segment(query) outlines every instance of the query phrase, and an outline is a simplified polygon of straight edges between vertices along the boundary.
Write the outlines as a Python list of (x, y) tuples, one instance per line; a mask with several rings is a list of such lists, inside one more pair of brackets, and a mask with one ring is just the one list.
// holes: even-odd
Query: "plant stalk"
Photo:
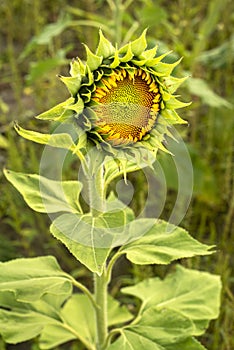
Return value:
[[(106, 268), (104, 267), (101, 275), (94, 273), (94, 292), (95, 308), (96, 334), (96, 350), (104, 350), (108, 333), (107, 322), (107, 298), (108, 292), (107, 290), (108, 282), (106, 274)], [(88, 197), (90, 212), (94, 218), (96, 216), (105, 211), (105, 197), (104, 170), (103, 163), (95, 168), (94, 158), (90, 157), (90, 167), (87, 174)]]
[(106, 271), (104, 270), (101, 276), (94, 274), (94, 289), (95, 299), (96, 303), (98, 306), (95, 311), (96, 313), (96, 322), (97, 350), (103, 350), (105, 349), (106, 339), (108, 334), (107, 323), (107, 286)]

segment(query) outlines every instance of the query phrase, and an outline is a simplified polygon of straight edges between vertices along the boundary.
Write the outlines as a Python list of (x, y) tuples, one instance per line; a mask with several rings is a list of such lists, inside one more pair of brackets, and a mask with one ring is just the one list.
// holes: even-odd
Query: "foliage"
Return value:
[[(183, 130), (183, 137), (186, 141), (192, 159), (194, 172), (194, 190), (193, 199), (186, 215), (181, 224), (196, 236), (200, 241), (218, 245), (218, 252), (214, 255), (182, 262), (184, 266), (208, 270), (213, 273), (221, 274), (224, 285), (220, 318), (212, 323), (205, 336), (200, 337), (203, 345), (212, 350), (228, 350), (233, 348), (233, 279), (231, 275), (233, 268), (233, 232), (231, 228), (233, 215), (233, 141), (232, 132), (233, 126), (232, 109), (224, 107), (233, 103), (233, 19), (230, 15), (233, 11), (233, 3), (229, 1), (211, 1), (208, 7), (206, 3), (200, 1), (194, 2), (191, 6), (182, 1), (160, 1), (156, 3), (149, 1), (127, 1), (128, 7), (118, 9), (113, 1), (80, 1), (77, 9), (77, 2), (70, 1), (68, 5), (59, 0), (50, 3), (43, 1), (33, 1), (33, 7), (30, 2), (18, 0), (11, 2), (2, 0), (0, 15), (2, 25), (0, 30), (1, 42), (0, 66), (2, 70), (1, 80), (0, 119), (0, 133), (1, 165), (19, 172), (37, 173), (41, 149), (38, 145), (20, 139), (12, 132), (11, 125), (12, 120), (23, 120), (27, 129), (34, 128), (35, 123), (30, 117), (50, 107), (65, 97), (65, 92), (54, 78), (56, 74), (68, 74), (65, 66), (70, 59), (78, 55), (84, 57), (84, 49), (80, 43), (85, 41), (92, 49), (96, 45), (98, 28), (102, 28), (108, 38), (126, 43), (145, 27), (149, 25), (148, 34), (151, 44), (159, 43), (159, 50), (163, 52), (168, 51), (168, 47), (174, 50), (168, 60), (184, 56), (183, 65), (185, 72), (179, 67), (177, 72), (180, 76), (189, 75), (198, 80), (198, 88), (194, 90), (188, 79), (182, 91), (187, 100), (193, 100), (193, 104), (186, 113), (185, 119), (189, 119), (190, 128)], [(0, 173), (1, 189), (0, 215), (1, 225), (1, 244), (0, 253), (2, 261), (17, 257), (50, 254), (56, 255), (64, 269), (79, 277), (88, 284), (88, 272), (79, 265), (48, 234), (49, 219), (44, 215), (38, 215), (26, 207), (22, 199)], [(170, 215), (177, 195), (178, 181), (175, 172), (172, 177), (173, 157), (159, 155), (159, 160), (167, 180), (168, 194), (162, 217), (166, 220)], [(120, 259), (117, 265), (115, 279), (120, 286), (126, 279), (131, 283), (146, 276), (163, 275), (168, 268), (151, 266), (141, 266), (125, 269), (124, 277), (118, 277), (118, 267), (124, 268), (124, 260)], [(144, 204), (145, 192), (144, 177), (133, 174), (128, 176), (138, 188), (131, 204), (133, 209), (140, 212)], [(65, 162), (64, 176), (68, 179), (75, 178), (77, 169), (72, 156), (68, 156)], [(192, 339), (177, 346), (179, 350), (183, 346), (189, 350), (204, 348)], [(44, 122), (41, 127), (41, 131), (47, 132), (55, 127)], [(43, 33), (48, 35), (43, 44), (38, 41)], [(55, 32), (47, 31), (53, 23)], [(63, 16), (60, 12), (69, 14), (70, 18)], [(5, 346), (0, 341), (0, 347), (5, 350)], [(29, 52), (24, 51), (33, 43)], [(112, 286), (114, 294), (117, 287)], [(29, 349), (31, 344), (23, 345)], [(74, 343), (71, 348), (78, 349)], [(37, 345), (33, 344), (31, 348), (35, 349)], [(65, 26), (66, 21), (72, 25)], [(56, 26), (62, 29), (57, 32)]]

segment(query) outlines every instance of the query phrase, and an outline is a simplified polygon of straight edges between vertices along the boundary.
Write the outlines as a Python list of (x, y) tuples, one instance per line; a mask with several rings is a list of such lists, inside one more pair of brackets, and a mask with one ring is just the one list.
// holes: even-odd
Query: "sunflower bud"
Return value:
[[(137, 39), (120, 48), (114, 47), (103, 35), (100, 30), (99, 43), (96, 52), (92, 53), (89, 48), (85, 46), (87, 58), (86, 62), (82, 62), (78, 57), (71, 62), (70, 77), (59, 77), (67, 87), (72, 97), (67, 103), (61, 105), (61, 115), (58, 119), (58, 109), (55, 120), (65, 121), (72, 118), (76, 120), (78, 125), (87, 133), (87, 141), (92, 140), (97, 145), (101, 145), (114, 155), (120, 148), (130, 150), (133, 155), (135, 149), (144, 148), (155, 154), (159, 148), (166, 150), (162, 143), (164, 139), (165, 134), (169, 134), (168, 125), (187, 123), (176, 114), (176, 109), (189, 105), (178, 100), (173, 94), (186, 78), (179, 79), (171, 76), (173, 69), (179, 64), (180, 60), (171, 64), (162, 62), (163, 58), (171, 52), (157, 56), (157, 47), (147, 50), (146, 31)], [(47, 112), (37, 118), (48, 119)], [(51, 120), (54, 114), (48, 111)]]

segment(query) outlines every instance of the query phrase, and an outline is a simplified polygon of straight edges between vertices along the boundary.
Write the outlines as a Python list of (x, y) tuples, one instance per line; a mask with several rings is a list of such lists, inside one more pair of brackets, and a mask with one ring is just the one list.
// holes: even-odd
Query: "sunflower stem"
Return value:
[(97, 350), (103, 350), (105, 349), (106, 339), (108, 334), (107, 325), (107, 288), (108, 282), (106, 276), (106, 271), (105, 268), (101, 276), (94, 274), (94, 291), (95, 299), (96, 303), (98, 306), (95, 311), (96, 317), (96, 338), (97, 343), (96, 344)]
[[(107, 322), (107, 309), (108, 281), (106, 272), (106, 268), (104, 265), (102, 275), (93, 274), (94, 284), (94, 301), (95, 305), (94, 309), (95, 313), (96, 331), (96, 350), (104, 350), (108, 333)], [(94, 217), (105, 211), (105, 191), (104, 170), (104, 166), (102, 162), (97, 166), (95, 166), (95, 161), (97, 158), (90, 156), (89, 169), (86, 169), (85, 174), (86, 179), (87, 183), (88, 196), (90, 211), (91, 215)]]
[(103, 165), (101, 165), (97, 170), (95, 174), (88, 177), (88, 189), (89, 201), (90, 211), (93, 216), (95, 216), (105, 211), (105, 191), (104, 176), (104, 172)]

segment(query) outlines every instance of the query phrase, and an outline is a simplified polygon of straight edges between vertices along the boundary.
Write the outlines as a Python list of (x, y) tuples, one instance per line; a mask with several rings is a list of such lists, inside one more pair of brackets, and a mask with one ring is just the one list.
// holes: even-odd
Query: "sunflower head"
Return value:
[[(180, 79), (170, 76), (173, 70), (180, 60), (172, 64), (165, 63), (161, 60), (170, 53), (157, 56), (157, 47), (147, 50), (146, 31), (137, 39), (120, 48), (113, 46), (103, 35), (100, 30), (99, 35), (99, 43), (95, 53), (91, 52), (89, 48), (85, 46), (87, 57), (86, 63), (77, 58), (71, 62), (70, 77), (60, 77), (71, 93), (71, 97), (56, 110), (56, 120), (64, 121), (72, 118), (77, 121), (77, 125), (84, 130), (88, 136), (87, 140), (93, 141), (97, 146), (101, 144), (110, 152), (114, 154), (121, 149), (133, 153), (136, 149), (145, 148), (155, 154), (159, 148), (164, 149), (163, 142), (165, 134), (169, 134), (168, 126), (180, 123), (186, 123), (178, 115), (175, 110), (189, 104), (178, 101), (173, 94), (185, 78)], [(43, 118), (47, 115), (43, 113), (39, 118)]]

